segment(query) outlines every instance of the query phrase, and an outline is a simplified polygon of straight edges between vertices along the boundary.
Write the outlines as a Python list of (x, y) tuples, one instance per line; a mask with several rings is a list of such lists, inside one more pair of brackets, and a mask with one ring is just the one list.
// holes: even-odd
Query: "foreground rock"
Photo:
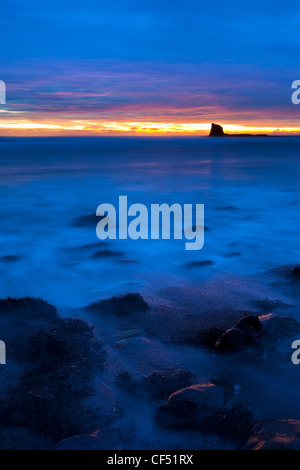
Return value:
[(1, 427), (7, 429), (22, 427), (55, 443), (71, 435), (93, 432), (99, 425), (98, 411), (84, 402), (93, 394), (93, 382), (97, 373), (103, 370), (105, 358), (105, 353), (102, 343), (95, 338), (93, 330), (86, 322), (75, 319), (60, 319), (47, 328), (40, 330), (29, 338), (24, 337), (22, 343), (18, 342), (14, 350), (15, 357), (20, 363), (24, 371), (16, 385), (9, 388), (6, 395), (0, 398), (0, 417)]
[(256, 424), (253, 429), (253, 434), (247, 442), (247, 450), (300, 450), (300, 420), (285, 419), (287, 420), (278, 420), (261, 423)]
[(249, 351), (256, 356), (262, 356), (264, 353), (264, 348), (257, 338), (261, 332), (261, 325), (258, 317), (254, 315), (248, 315), (237, 322), (235, 326), (222, 334), (215, 344), (216, 351), (221, 352), (226, 352), (231, 353), (236, 352)]
[(191, 430), (202, 431), (206, 433), (216, 433), (220, 435), (242, 439), (249, 436), (253, 421), (251, 412), (241, 404), (233, 403), (232, 398), (228, 390), (222, 386), (211, 383), (203, 383), (185, 388), (173, 393), (163, 405), (158, 408), (156, 415), (156, 422), (159, 426), (175, 430)]
[(225, 331), (216, 340), (218, 333), (218, 329), (206, 333), (207, 341), (216, 339), (214, 349), (218, 353), (239, 353), (239, 357), (244, 358), (253, 358), (262, 357), (265, 353), (269, 353), (275, 350), (277, 345), (283, 342), (288, 338), (293, 338), (295, 334), (300, 333), (300, 325), (296, 320), (291, 317), (283, 317), (272, 313), (259, 316), (253, 315), (248, 315), (239, 320), (235, 326)]

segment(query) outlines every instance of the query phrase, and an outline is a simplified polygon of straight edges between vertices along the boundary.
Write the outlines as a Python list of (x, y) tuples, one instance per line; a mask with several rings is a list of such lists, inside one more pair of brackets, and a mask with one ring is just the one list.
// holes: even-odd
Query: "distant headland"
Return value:
[(224, 133), (223, 127), (222, 126), (218, 124), (212, 123), (210, 132), (209, 136), (212, 137), (227, 137), (225, 136), (234, 137), (266, 137), (269, 135), (265, 134), (256, 134), (244, 133), (230, 134)]

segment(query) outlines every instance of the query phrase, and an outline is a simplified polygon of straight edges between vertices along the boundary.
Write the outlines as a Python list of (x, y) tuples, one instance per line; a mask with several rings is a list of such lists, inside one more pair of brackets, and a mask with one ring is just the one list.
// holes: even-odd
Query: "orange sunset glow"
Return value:
[[(91, 122), (84, 120), (61, 122), (63, 121), (39, 121), (39, 122), (27, 120), (4, 120), (0, 122), (0, 134), (6, 136), (15, 136), (56, 135), (124, 135), (183, 135), (207, 135), (210, 129), (211, 123), (209, 122), (202, 123), (198, 122), (185, 122), (121, 121)], [(229, 133), (246, 133), (265, 134), (265, 133), (278, 135), (295, 134), (300, 134), (300, 127), (278, 127), (267, 125), (261, 125), (249, 126), (240, 124), (222, 123), (225, 132)]]

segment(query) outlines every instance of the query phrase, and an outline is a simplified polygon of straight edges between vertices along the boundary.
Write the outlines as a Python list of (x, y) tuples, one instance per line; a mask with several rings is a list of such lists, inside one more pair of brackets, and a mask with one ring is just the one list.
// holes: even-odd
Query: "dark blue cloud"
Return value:
[(158, 116), (203, 116), (209, 108), (222, 109), (225, 113), (247, 113), (247, 119), (251, 119), (251, 112), (260, 112), (260, 116), (274, 115), (273, 108), (295, 119), (299, 109), (290, 105), (290, 83), (297, 78), (297, 68), (299, 61), (300, 15), (297, 2), (258, 0), (197, 1), (167, 0), (152, 1), (122, 0), (103, 1), (53, 0), (48, 2), (12, 0), (1, 5), (0, 28), (1, 54), (0, 78), (8, 82), (8, 109), (43, 113), (68, 111), (75, 116), (77, 111), (107, 113), (130, 112), (155, 116), (155, 106)]
[(226, 61), (241, 64), (246, 63), (276, 65), (289, 65), (297, 62), (300, 34), (299, 4), (294, 1), (246, 0), (208, 1), (156, 0), (151, 1), (121, 0), (103, 1), (53, 0), (48, 2), (15, 0), (10, 0), (1, 6), (0, 31), (2, 59), (11, 60), (16, 58), (39, 57), (90, 59), (138, 60), (187, 61), (199, 63)]

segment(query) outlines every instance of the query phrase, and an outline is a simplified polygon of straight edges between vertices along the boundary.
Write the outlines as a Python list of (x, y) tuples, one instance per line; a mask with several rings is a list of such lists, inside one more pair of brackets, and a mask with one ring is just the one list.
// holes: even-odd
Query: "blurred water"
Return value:
[[(198, 138), (183, 139), (151, 138), (51, 138), (8, 139), (0, 143), (0, 188), (1, 200), (0, 297), (13, 296), (38, 296), (60, 307), (78, 307), (113, 294), (130, 291), (156, 290), (164, 286), (197, 283), (204, 279), (229, 273), (239, 275), (257, 273), (280, 265), (299, 262), (299, 216), (300, 138), (270, 137), (268, 138), (230, 138), (220, 139)], [(205, 203), (205, 247), (199, 252), (185, 251), (184, 240), (123, 240), (109, 241), (102, 246), (96, 235), (96, 223), (79, 226), (73, 223), (76, 218), (95, 213), (98, 205), (102, 203), (118, 204), (118, 195), (128, 195), (128, 204), (175, 203)], [(193, 261), (212, 261), (211, 266), (190, 266)], [(92, 256), (102, 248), (107, 256), (96, 258)]]

